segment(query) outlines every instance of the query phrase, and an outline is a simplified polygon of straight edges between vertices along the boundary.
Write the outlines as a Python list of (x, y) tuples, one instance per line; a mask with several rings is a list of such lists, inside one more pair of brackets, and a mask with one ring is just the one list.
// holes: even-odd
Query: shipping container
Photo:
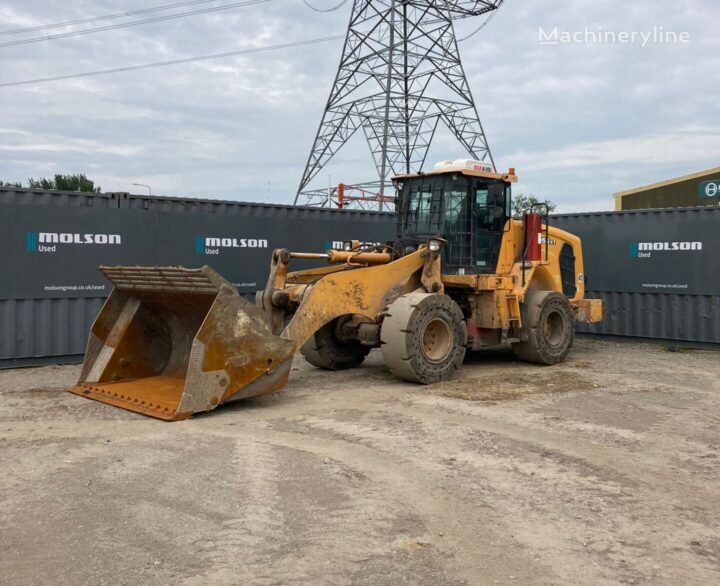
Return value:
[(720, 260), (717, 252), (720, 248), (720, 208), (716, 207), (673, 208), (555, 215), (551, 217), (551, 224), (582, 237), (587, 296), (603, 299), (605, 303), (605, 316), (602, 322), (595, 324), (579, 324), (579, 331), (591, 334), (657, 341), (672, 345), (702, 347), (720, 349)]
[[(109, 285), (97, 270), (98, 264), (149, 264), (195, 266), (210, 265), (227, 278), (249, 299), (265, 282), (272, 249), (281, 247), (318, 252), (340, 245), (345, 238), (382, 241), (394, 238), (394, 214), (196, 199), (138, 196), (125, 193), (87, 194), (0, 187), (0, 239), (4, 253), (0, 259), (0, 367), (81, 361), (89, 328), (109, 292)], [(654, 340), (680, 345), (720, 346), (720, 264), (716, 252), (720, 247), (720, 207), (690, 208), (554, 215), (550, 222), (583, 238), (587, 295), (605, 300), (605, 318), (600, 324), (580, 324), (579, 331), (595, 335)]]
[(207, 264), (233, 283), (241, 294), (252, 300), (256, 290), (264, 287), (273, 248), (281, 248), (317, 252), (340, 246), (345, 239), (384, 241), (392, 239), (394, 234), (393, 214), (356, 210), (343, 210), (212, 200), (139, 196), (122, 193), (92, 194), (0, 187), (0, 241), (4, 253), (0, 258), (0, 367), (81, 361), (90, 325), (110, 291), (110, 285), (96, 268), (100, 265), (176, 265), (198, 267)]

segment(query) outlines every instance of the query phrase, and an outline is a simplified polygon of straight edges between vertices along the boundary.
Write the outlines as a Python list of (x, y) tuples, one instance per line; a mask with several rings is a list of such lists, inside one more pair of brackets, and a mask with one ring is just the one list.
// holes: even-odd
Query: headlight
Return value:
[(442, 242), (440, 240), (434, 239), (429, 239), (428, 242), (427, 247), (430, 252), (439, 252), (442, 246)]
[(343, 246), (343, 250), (347, 252), (351, 252), (353, 249), (353, 241), (349, 240), (350, 241), (344, 241)]

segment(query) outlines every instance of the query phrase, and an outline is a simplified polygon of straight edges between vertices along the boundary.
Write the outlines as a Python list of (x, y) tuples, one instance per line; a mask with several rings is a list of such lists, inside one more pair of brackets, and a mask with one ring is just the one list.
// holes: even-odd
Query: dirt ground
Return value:
[(77, 378), (79, 366), (0, 371), (0, 577), (4, 584), (580, 584), (720, 584), (720, 355), (710, 352), (670, 352), (659, 347), (580, 340), (566, 365), (543, 368), (516, 362), (509, 352), (488, 352), (470, 358), (458, 379), (426, 388), (396, 381), (384, 369), (376, 351), (360, 369), (338, 373), (319, 371), (297, 358), (289, 387), (278, 394), (227, 407), (183, 422), (164, 423), (63, 392)]

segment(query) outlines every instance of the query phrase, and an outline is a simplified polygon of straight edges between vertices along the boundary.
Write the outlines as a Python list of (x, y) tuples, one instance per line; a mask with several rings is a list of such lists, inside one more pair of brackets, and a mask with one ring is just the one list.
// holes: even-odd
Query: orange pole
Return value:
[(344, 196), (345, 185), (343, 183), (339, 183), (338, 186), (338, 208), (343, 208)]

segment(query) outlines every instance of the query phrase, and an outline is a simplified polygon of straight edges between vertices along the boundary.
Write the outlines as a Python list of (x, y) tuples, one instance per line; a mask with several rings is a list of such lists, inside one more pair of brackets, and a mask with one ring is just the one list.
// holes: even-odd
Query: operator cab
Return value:
[(443, 272), (447, 274), (472, 274), (495, 273), (503, 234), (511, 214), (511, 183), (517, 181), (512, 168), (507, 174), (495, 173), (489, 163), (469, 160), (438, 162), (432, 172), (399, 176), (394, 179), (396, 190), (397, 236), (401, 247), (415, 247), (433, 237), (441, 237), (448, 241), (443, 248)]

